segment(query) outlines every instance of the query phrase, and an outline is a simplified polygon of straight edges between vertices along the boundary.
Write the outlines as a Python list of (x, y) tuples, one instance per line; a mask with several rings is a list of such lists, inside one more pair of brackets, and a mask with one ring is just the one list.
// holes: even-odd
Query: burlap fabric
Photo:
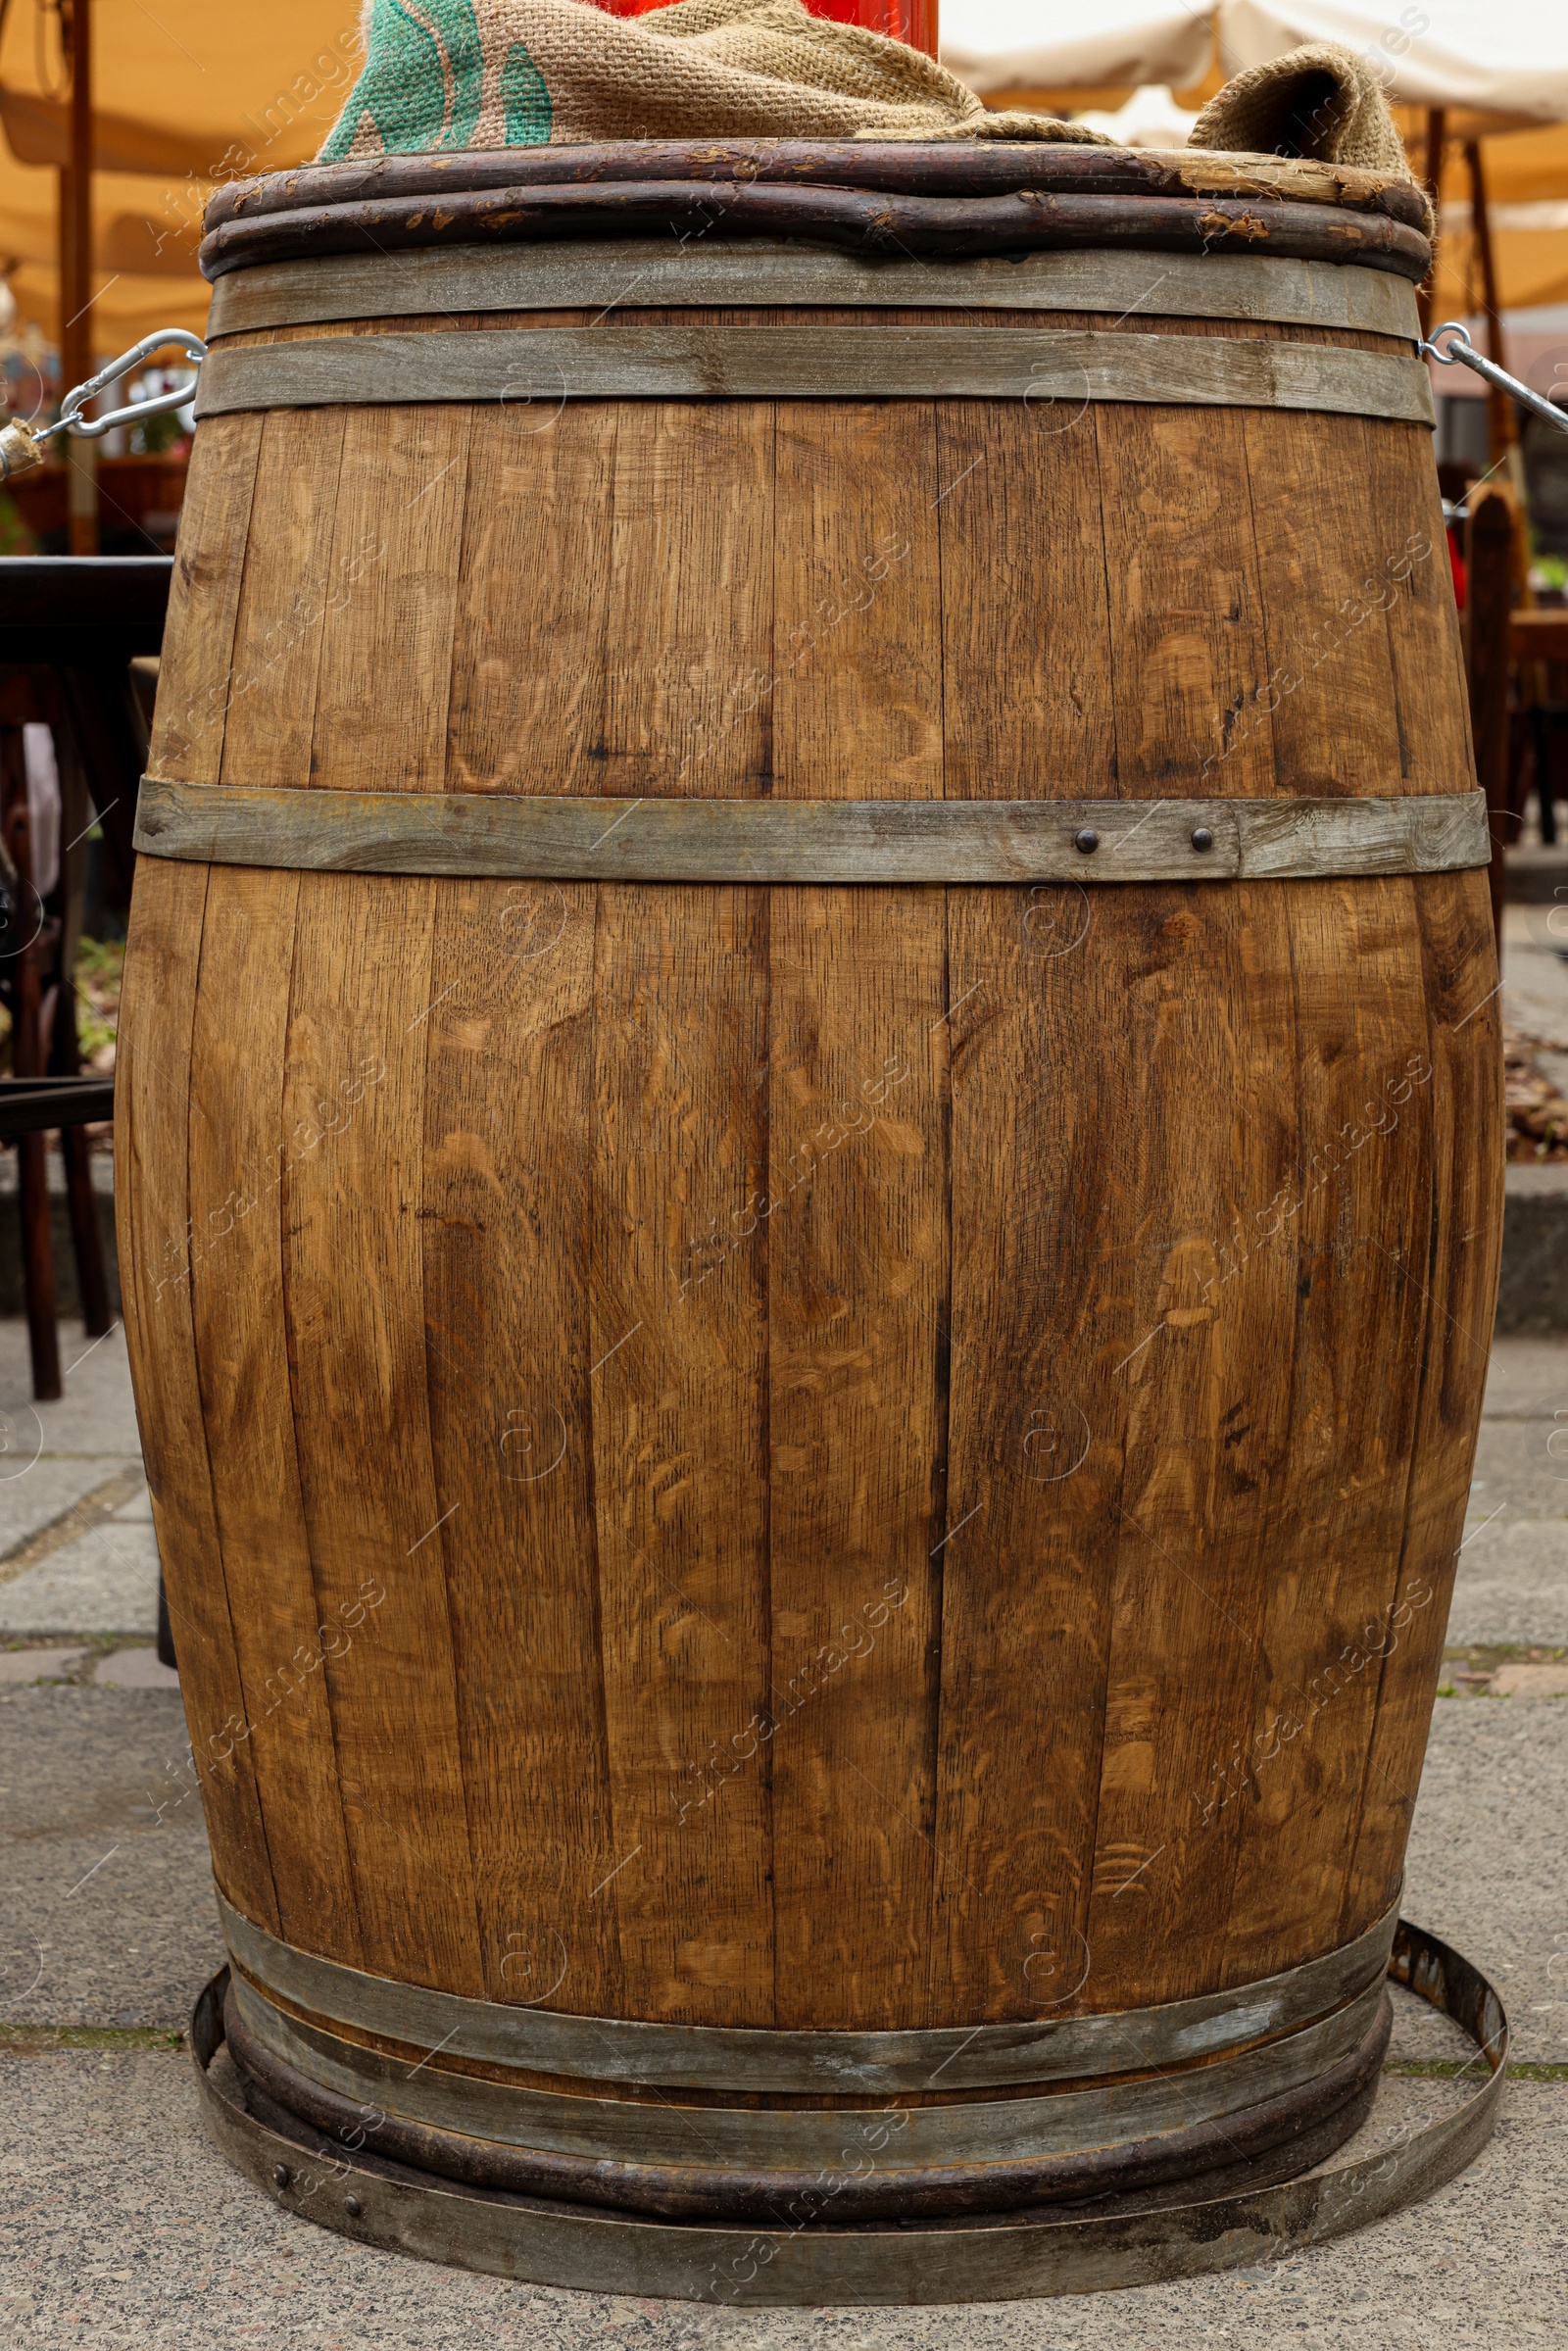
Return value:
[[(321, 162), (480, 148), (698, 137), (1046, 140), (1108, 146), (1102, 135), (1049, 117), (993, 111), (934, 59), (870, 31), (812, 17), (799, 0), (681, 0), (635, 19), (617, 18), (576, 0), (367, 0), (367, 63), (321, 154)], [(1200, 112), (1189, 145), (1244, 155), (1285, 155), (1369, 168), (1411, 179), (1402, 145), (1373, 69), (1348, 50), (1325, 44), (1303, 48), (1237, 76)]]
[(951, 73), (918, 51), (864, 29), (811, 17), (799, 0), (682, 0), (638, 18), (620, 19), (574, 0), (369, 0), (366, 22), (367, 63), (321, 154), (320, 161), (475, 148), (712, 136), (1046, 139), (1108, 145), (1104, 138), (1046, 117), (993, 113)]
[[(1376, 70), (1367, 59), (1334, 43), (1309, 44), (1237, 75), (1202, 109), (1189, 138), (1189, 146), (1215, 151), (1293, 156), (1374, 171), (1417, 184)], [(1435, 228), (1435, 215), (1428, 201), (1428, 233)]]

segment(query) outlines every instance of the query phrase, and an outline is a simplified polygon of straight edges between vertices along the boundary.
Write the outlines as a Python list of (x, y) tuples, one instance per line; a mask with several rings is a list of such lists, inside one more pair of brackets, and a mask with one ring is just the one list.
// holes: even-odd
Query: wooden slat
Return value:
[(557, 413), (552, 401), (535, 416), (512, 409), (472, 416), (467, 533), (457, 614), (448, 725), (447, 781), (454, 791), (573, 794), (599, 790), (605, 710), (614, 422), (601, 411)]
[[(1008, 796), (1023, 776), (1042, 798), (1101, 797), (1116, 792), (1114, 691), (1107, 650), (1107, 584), (1098, 469), (1076, 399), (1056, 407), (1031, 402), (1026, 432), (1007, 410), (981, 403), (947, 403), (940, 412), (944, 707), (947, 789), (953, 800)], [(1051, 565), (1041, 564), (1041, 516), (1051, 515)]]
[(462, 1769), (442, 1522), (465, 1498), (437, 1488), (429, 1430), (420, 1227), (425, 1041), (436, 884), (314, 875), (301, 879), (281, 1122), (289, 1159), (282, 1186), (284, 1301), (305, 1520), (322, 1618), (367, 1610), (354, 1649), (325, 1665), (366, 1968), (477, 1994), (483, 1987)]
[[(334, 792), (330, 801), (235, 786), (183, 786), (148, 781), (137, 817), (136, 847), (147, 853), (221, 862), (348, 871), (581, 880), (817, 882), (826, 884), (988, 883), (1053, 879), (1097, 883), (1180, 879), (1287, 878), (1442, 870), (1487, 862), (1489, 842), (1480, 793), (1403, 800), (1160, 801), (1141, 813), (1112, 801), (745, 800)], [(888, 791), (907, 782), (930, 750), (906, 666), (889, 662), (904, 685), (881, 696), (880, 664), (866, 660), (850, 672), (843, 690), (857, 727), (871, 707), (886, 710)], [(803, 669), (787, 661), (744, 690), (785, 721), (800, 694)], [(787, 779), (820, 788), (833, 769), (820, 736), (803, 753), (813, 764)], [(858, 759), (854, 780), (862, 791), (871, 778)]]
[[(769, 913), (765, 1167), (768, 1363), (768, 1505), (773, 1707), (781, 1719), (772, 1747), (778, 2023), (896, 2026), (925, 2021), (932, 1873), (947, 1345), (946, 918), (943, 895), (810, 889), (775, 894)], [(943, 782), (935, 416), (854, 409), (779, 418), (779, 480), (800, 486), (779, 516), (774, 571), (774, 808), (803, 790), (852, 795), (886, 777), (885, 789), (939, 801)]]
[(420, 1216), (431, 1427), (438, 1494), (461, 1504), (443, 1532), (464, 1786), (489, 1997), (613, 2014), (624, 1997), (612, 1906), (593, 1893), (614, 1867), (600, 1652), (589, 1390), (589, 1168), (583, 1146), (592, 1124), (595, 896), (591, 887), (522, 889), (481, 882), (436, 888)]
[(345, 611), (362, 589), (364, 549), (344, 548), (334, 569), (333, 547), (346, 418), (334, 412), (283, 412), (266, 417), (257, 470), (256, 520), (251, 561), (236, 620), (221, 776), (236, 786), (297, 788), (309, 784), (317, 681), (328, 612)]
[(1244, 419), (1238, 416), (1164, 415), (1152, 419), (1127, 410), (1105, 408), (1091, 417), (1104, 491), (1103, 531), (1111, 631), (1116, 773), (1119, 791), (1140, 801), (1197, 787), (1234, 797), (1273, 797), (1277, 791), (1269, 715), (1257, 693), (1268, 672), (1253, 542)]
[[(947, 1547), (943, 1555), (941, 1779), (931, 2011), (934, 2021), (1050, 2016), (1082, 1984), (1096, 1814), (1125, 1395), (1115, 1367), (1135, 1344), (1127, 1263), (1133, 1209), (1131, 1144), (1139, 1125), (1128, 1065), (1095, 1045), (1124, 1032), (1120, 946), (1139, 931), (1141, 908), (1066, 887), (1027, 893), (954, 893), (950, 925), (953, 1212), (953, 1332)], [(1098, 1052), (1093, 1094), (1084, 1093), (1076, 1073)]]
[(862, 305), (1060, 310), (1122, 316), (1136, 306), (1148, 315), (1153, 278), (1161, 316), (1292, 320), (1415, 338), (1418, 325), (1413, 286), (1381, 270), (1237, 255), (1216, 271), (1211, 258), (1096, 251), (1036, 252), (967, 259), (874, 257), (794, 243), (692, 239), (677, 249), (644, 238), (586, 242), (438, 249), (388, 256), (370, 253), (269, 264), (224, 275), (214, 288), (208, 338), (280, 325), (465, 312), (664, 304)]
[(1400, 1641), (1381, 1658), (1376, 1724), (1368, 1753), (1358, 1833), (1346, 1877), (1340, 1923), (1372, 1916), (1382, 1890), (1397, 1888), (1423, 1758), (1462, 1534), (1491, 1346), (1502, 1222), (1503, 1116), (1495, 945), (1482, 877), (1469, 875), (1417, 884), (1432, 1078), (1426, 1089), (1432, 1137), (1434, 1215), (1429, 1233), (1415, 1235), (1400, 1276), (1421, 1289), (1425, 1331), (1404, 1539), (1391, 1619)]
[(773, 470), (772, 411), (652, 407), (622, 410), (615, 427), (604, 713), (597, 752), (601, 791), (710, 800), (727, 793), (754, 798), (771, 766), (771, 705), (759, 689), (770, 666)]
[(208, 875), (201, 867), (150, 864), (138, 872), (133, 901), (117, 1071), (117, 1200), (126, 1336), (156, 1533), (180, 1667), (181, 1690), (220, 1885), (241, 1912), (275, 1934), (281, 1925), (254, 1773), (249, 1724), (215, 1511), (192, 1322), (191, 1275), (209, 1245), (209, 1233), (193, 1229), (187, 1172), (194, 1014)]
[(1135, 1974), (1158, 1998), (1177, 1997), (1211, 1971), (1228, 1915), (1240, 1822), (1235, 1813), (1203, 1818), (1215, 1772), (1248, 1729), (1270, 1549), (1265, 1495), (1284, 1449), (1290, 1403), (1297, 1273), (1288, 1253), (1254, 1255), (1248, 1287), (1222, 1285), (1222, 1249), (1236, 1219), (1272, 1200), (1295, 1155), (1292, 1087), (1277, 1051), (1293, 1020), (1289, 956), (1282, 953), (1282, 892), (1249, 887), (1223, 903), (1205, 896), (1183, 909), (1172, 894), (1144, 904), (1143, 936), (1159, 947), (1140, 962), (1126, 940), (1128, 998), (1120, 1025), (1120, 1051), (1153, 1094), (1192, 1101), (1201, 1089), (1216, 1114), (1170, 1131), (1142, 1120), (1133, 1149), (1136, 1203), (1128, 1264), (1134, 1326), (1115, 1377), (1128, 1402), (1110, 1627), (1093, 1898), (1086, 1930), (1094, 1964), (1084, 1997), (1095, 2008), (1109, 2004), (1111, 1986)]
[(258, 871), (219, 870), (209, 879), (191, 1059), (190, 1192), (192, 1218), (207, 1240), (192, 1276), (191, 1304), (216, 1523), (215, 1563), (220, 1553), (251, 1737), (250, 1754), (267, 1828), (282, 1934), (351, 1965), (360, 1964), (361, 1945), (323, 1667), (329, 1654), (363, 1677), (368, 1659), (350, 1653), (374, 1633), (376, 1618), (359, 1602), (340, 1615), (337, 1594), (318, 1605), (296, 1451), (282, 1288), (283, 1069), (298, 877)]
[(1004, 328), (981, 335), (947, 327), (615, 326), (334, 336), (214, 352), (204, 364), (197, 403), (199, 417), (292, 406), (549, 401), (798, 398), (850, 400), (957, 397), (1307, 410), (1433, 424), (1434, 415), (1427, 369), (1415, 359), (1252, 340)]
[[(330, 788), (440, 791), (445, 780), (447, 717), (469, 427), (463, 412), (387, 409), (349, 417), (345, 423), (331, 564), (334, 592), (323, 621), (311, 780)], [(348, 338), (355, 349), (374, 338)]]
[(247, 537), (264, 419), (252, 416), (220, 419), (192, 451), (172, 580), (149, 761), (152, 774), (193, 780), (220, 775), (226, 717), (232, 686), (231, 654), (247, 549)]
[[(1393, 532), (1391, 513), (1366, 496), (1369, 429), (1356, 421), (1252, 412), (1244, 421), (1252, 527), (1264, 588), (1267, 663), (1263, 678), (1238, 722), (1250, 729), (1267, 713), (1281, 792), (1310, 795), (1353, 795), (1381, 789), (1403, 772), (1386, 614), (1409, 594), (1413, 560), (1402, 548), (1406, 531)], [(1460, 789), (1463, 768), (1454, 774), (1452, 789)]]
[(1267, 1479), (1263, 1619), (1250, 1718), (1198, 1794), (1203, 1809), (1239, 1833), (1236, 1878), (1222, 1965), (1225, 1982), (1241, 1982), (1273, 1963), (1272, 1954), (1329, 1947), (1335, 1940), (1348, 1855), (1348, 1827), (1357, 1816), (1383, 1655), (1400, 1642), (1393, 1622), (1428, 1306), (1402, 1268), (1430, 1229), (1434, 1212), (1428, 1090), (1417, 1084), (1427, 1037), (1413, 889), (1384, 882), (1292, 894), (1283, 940), (1293, 976), (1294, 1022), (1274, 1044), (1282, 1083), (1296, 1092), (1298, 1143), (1281, 1197), (1242, 1214), (1222, 1278), (1245, 1307), (1256, 1285), (1258, 1260), (1282, 1255), (1297, 1287), (1290, 1414)]
[(770, 1747), (758, 1723), (769, 1705), (766, 1347), (763, 1244), (736, 1209), (765, 1150), (760, 1073), (766, 1055), (762, 915), (755, 893), (616, 887), (602, 891), (597, 952), (590, 1225), (594, 1256), (589, 1393), (613, 1854), (592, 1898), (617, 1915), (627, 2015), (699, 2024), (765, 2024), (775, 2021)]
[[(620, 885), (601, 889), (596, 955), (591, 1203), (593, 1261), (590, 1383), (603, 1662), (616, 1875), (594, 1897), (617, 1915), (629, 2014), (715, 2024), (770, 2023), (774, 1993), (769, 1753), (748, 1728), (767, 1702), (766, 1358), (761, 1242), (728, 1226), (748, 1171), (764, 1155), (759, 1070), (766, 1052), (762, 906), (754, 892)], [(771, 658), (773, 486), (772, 412), (643, 408), (616, 418), (602, 752), (610, 788), (701, 796), (758, 793), (770, 766), (768, 704), (742, 691)], [(733, 1776), (709, 1768), (733, 1743), (753, 1749)], [(709, 1237), (717, 1226), (740, 1245), (716, 1258)]]
[(1365, 500), (1370, 511), (1390, 518), (1383, 563), (1411, 564), (1400, 594), (1383, 616), (1389, 639), (1404, 789), (1413, 794), (1450, 791), (1474, 773), (1462, 644), (1436, 469), (1427, 438), (1390, 425), (1364, 427), (1368, 459)]

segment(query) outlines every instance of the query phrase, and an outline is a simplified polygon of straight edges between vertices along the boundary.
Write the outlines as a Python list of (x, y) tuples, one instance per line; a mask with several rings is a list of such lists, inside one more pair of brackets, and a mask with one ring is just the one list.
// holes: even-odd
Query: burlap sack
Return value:
[(1324, 43), (1305, 46), (1234, 76), (1201, 111), (1189, 136), (1189, 146), (1213, 151), (1295, 157), (1372, 170), (1418, 185), (1373, 64), (1345, 47)]
[(924, 54), (868, 30), (815, 18), (797, 0), (684, 0), (634, 19), (617, 18), (575, 0), (368, 0), (367, 62), (319, 160), (475, 148), (706, 136), (1043, 139), (1106, 145), (1104, 138), (1046, 117), (992, 113), (952, 73)]
[[(1048, 117), (993, 111), (934, 59), (869, 30), (812, 17), (799, 0), (681, 0), (635, 19), (616, 18), (577, 0), (367, 0), (365, 67), (320, 155), (322, 161), (510, 146), (701, 137), (1046, 140), (1108, 146), (1104, 135)], [(1237, 75), (1199, 116), (1189, 146), (1250, 155), (1297, 155), (1414, 176), (1371, 66), (1341, 47), (1317, 44)]]

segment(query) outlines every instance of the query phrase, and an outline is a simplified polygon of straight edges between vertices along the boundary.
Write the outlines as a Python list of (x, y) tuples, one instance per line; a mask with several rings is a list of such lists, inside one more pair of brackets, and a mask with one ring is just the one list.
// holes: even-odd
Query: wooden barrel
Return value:
[(1383, 1985), (1477, 1432), (1502, 1210), (1496, 961), (1412, 285), (1426, 264), (1412, 194), (1361, 174), (1024, 148), (974, 151), (759, 146), (343, 166), (224, 195), (206, 251), (220, 281), (140, 824), (116, 1129), (127, 1330), (183, 1685), (232, 1956), (228, 2041), (259, 2103), (407, 2166), (580, 2209), (787, 2227), (962, 2216), (1299, 2171), (1365, 2113), (1388, 2029)]

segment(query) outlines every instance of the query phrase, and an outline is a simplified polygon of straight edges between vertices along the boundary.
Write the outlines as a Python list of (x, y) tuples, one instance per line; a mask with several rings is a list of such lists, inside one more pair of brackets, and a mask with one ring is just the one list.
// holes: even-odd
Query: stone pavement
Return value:
[[(94, 1347), (66, 1331), (67, 1397), (33, 1410), (21, 1324), (0, 1321), (0, 2343), (43, 2351), (82, 2343), (103, 2351), (220, 2351), (252, 2341), (314, 2351), (564, 2350), (628, 2342), (656, 2351), (1184, 2351), (1201, 2344), (1366, 2351), (1568, 2343), (1568, 1915), (1563, 1896), (1568, 1753), (1568, 1339), (1498, 1341), (1450, 1632), (1450, 1657), (1413, 1830), (1404, 1911), (1475, 1958), (1498, 1986), (1511, 2015), (1516, 2072), (1496, 2138), (1465, 2176), (1407, 2214), (1281, 2266), (1118, 2294), (939, 2310), (746, 2313), (513, 2285), (376, 2253), (280, 2213), (218, 2160), (202, 2132), (182, 2033), (196, 1990), (220, 1961), (203, 1824), (186, 1758), (180, 1700), (151, 1653), (156, 1561), (120, 1333)], [(1358, 2147), (1376, 2145), (1459, 2093), (1441, 2072), (1464, 2046), (1452, 2028), (1401, 1994), (1391, 2071)]]

